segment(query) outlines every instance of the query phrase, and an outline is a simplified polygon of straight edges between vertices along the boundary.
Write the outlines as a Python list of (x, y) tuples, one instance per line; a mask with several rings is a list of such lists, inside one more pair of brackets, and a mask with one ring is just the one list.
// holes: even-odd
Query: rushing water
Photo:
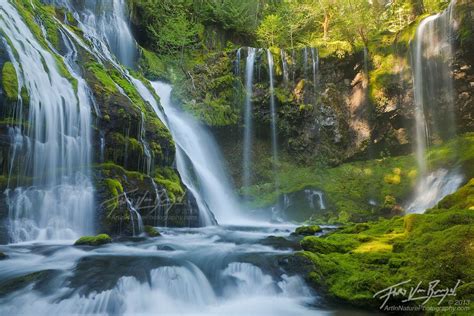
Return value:
[[(454, 94), (450, 63), (452, 59), (452, 46), (454, 21), (453, 12), (456, 1), (451, 1), (449, 8), (442, 13), (425, 18), (418, 27), (413, 45), (413, 59), (412, 63), (415, 106), (415, 133), (416, 147), (415, 151), (419, 169), (419, 181), (417, 186), (415, 199), (410, 204), (408, 210), (412, 212), (423, 212), (426, 205), (433, 205), (443, 197), (434, 193), (452, 194), (462, 182), (457, 180), (458, 175), (452, 175), (445, 172), (430, 172), (426, 161), (426, 151), (433, 139), (449, 138), (455, 135)], [(438, 189), (442, 183), (445, 189)], [(438, 179), (441, 177), (449, 177), (445, 179)]]
[(245, 97), (244, 120), (244, 134), (243, 149), (242, 182), (243, 186), (247, 186), (251, 185), (252, 159), (253, 132), (252, 111), (253, 77), (254, 79), (254, 69), (256, 54), (256, 49), (249, 46), (246, 60), (245, 83), (246, 93)]
[[(74, 53), (72, 45), (67, 46), (68, 51), (64, 60), (69, 71), (77, 83), (77, 89), (61, 73), (54, 56), (41, 46), (13, 6), (5, 1), (0, 3), (0, 27), (7, 38), (10, 52), (13, 48), (17, 54), (10, 54), (19, 76), (29, 95), (28, 117), (17, 117), (28, 121), (28, 127), (24, 131), (19, 127), (11, 127), (12, 144), (10, 187), (6, 192), (10, 218), (10, 236), (13, 242), (33, 240), (64, 239), (73, 239), (85, 234), (93, 232), (93, 213), (94, 207), (93, 188), (89, 178), (89, 168), (91, 157), (91, 105), (90, 94), (84, 80), (73, 71)], [(16, 177), (23, 178), (32, 177), (32, 185), (14, 187)]]
[(6, 252), (11, 258), (0, 262), (0, 283), (19, 276), (38, 272), (32, 282), (16, 289), (0, 298), (0, 315), (56, 315), (79, 314), (120, 315), (126, 314), (189, 315), (324, 315), (330, 314), (319, 299), (305, 284), (301, 278), (279, 268), (278, 264), (291, 254), (291, 241), (276, 248), (268, 245), (267, 235), (286, 237), (294, 227), (289, 226), (249, 227), (215, 227), (194, 229), (161, 229), (163, 236), (158, 238), (117, 243), (95, 248), (56, 244), (0, 246), (0, 251)]
[(278, 155), (278, 149), (277, 126), (277, 113), (275, 100), (274, 87), (274, 66), (273, 57), (271, 52), (268, 48), (267, 53), (269, 80), (270, 106), (271, 122), (272, 158), (273, 170), (275, 177), (276, 188), (278, 186), (278, 182), (276, 178), (277, 177)]

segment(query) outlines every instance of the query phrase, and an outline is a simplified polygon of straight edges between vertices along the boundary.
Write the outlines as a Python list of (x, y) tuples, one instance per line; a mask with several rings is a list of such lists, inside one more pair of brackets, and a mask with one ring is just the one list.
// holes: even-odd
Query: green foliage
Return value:
[(15, 69), (12, 63), (10, 62), (5, 62), (2, 69), (2, 86), (6, 96), (9, 100), (14, 101), (18, 99), (18, 89), (19, 84), (17, 74)]
[(283, 36), (282, 38), (281, 30), (285, 28), (282, 19), (278, 15), (270, 14), (265, 17), (259, 27), (257, 28), (256, 33), (259, 40), (263, 44), (268, 47), (272, 47), (277, 46), (279, 47), (284, 46)]
[(78, 240), (73, 244), (77, 246), (81, 245), (96, 246), (98, 246), (113, 242), (110, 236), (106, 234), (100, 234), (96, 236), (85, 236), (78, 239)]

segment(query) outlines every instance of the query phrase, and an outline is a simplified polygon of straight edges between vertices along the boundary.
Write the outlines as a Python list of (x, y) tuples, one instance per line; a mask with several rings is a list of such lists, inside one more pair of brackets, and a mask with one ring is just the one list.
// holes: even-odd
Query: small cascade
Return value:
[(252, 147), (253, 143), (252, 140), (253, 136), (252, 107), (253, 81), (254, 73), (254, 69), (256, 54), (256, 49), (249, 47), (246, 62), (245, 82), (246, 94), (245, 98), (244, 121), (244, 130), (243, 153), (243, 159), (242, 172), (243, 176), (242, 181), (243, 186), (247, 187), (251, 185), (252, 151)]
[[(21, 84), (25, 86), (30, 97), (27, 118), (23, 117), (23, 112), (20, 108), (17, 112), (19, 121), (28, 119), (28, 130), (13, 126), (10, 132), (12, 139), (9, 188), (5, 191), (10, 217), (10, 237), (13, 242), (40, 240), (74, 239), (93, 232), (94, 190), (89, 175), (91, 156), (91, 116), (92, 104), (90, 92), (84, 80), (76, 72), (76, 49), (70, 41), (65, 46), (66, 52), (63, 60), (68, 71), (77, 83), (77, 88), (61, 74), (55, 57), (41, 45), (29, 29), (13, 5), (5, 1), (0, 4), (0, 29), (8, 41), (4, 40), (10, 52), (15, 51), (10, 57), (14, 64)], [(15, 183), (12, 178), (24, 179), (29, 178), (33, 180), (31, 186), (22, 186), (12, 187)]]
[(144, 171), (147, 175), (151, 175), (151, 170), (153, 163), (153, 159), (151, 151), (148, 143), (146, 140), (145, 120), (145, 116), (143, 112), (141, 114), (141, 120), (139, 134), (139, 138), (141, 145), (142, 143), (144, 153), (143, 162), (143, 167)]
[(312, 67), (312, 74), (313, 88), (315, 93), (317, 91), (317, 87), (318, 81), (317, 77), (319, 74), (319, 54), (317, 49), (312, 47), (311, 49)]
[(315, 209), (320, 208), (318, 209), (322, 210), (326, 209), (323, 198), (323, 193), (320, 191), (305, 189), (304, 192), (307, 200), (311, 208)]
[(275, 101), (274, 88), (274, 66), (273, 57), (271, 52), (268, 48), (267, 52), (267, 56), (269, 76), (269, 86), (270, 100), (271, 122), (272, 148), (272, 159), (273, 169), (275, 180), (275, 187), (278, 188), (277, 172), (278, 160), (278, 150), (277, 127), (277, 114)]
[[(452, 56), (452, 44), (454, 23), (453, 14), (453, 8), (456, 1), (451, 1), (449, 8), (442, 13), (425, 18), (417, 28), (415, 39), (412, 46), (413, 50), (412, 56), (413, 82), (415, 109), (415, 131), (416, 157), (419, 168), (419, 181), (416, 189), (417, 195), (408, 210), (420, 211), (422, 207), (434, 204), (436, 194), (432, 192), (446, 192), (443, 190), (439, 191), (435, 188), (440, 184), (431, 178), (447, 175), (443, 173), (438, 174), (429, 172), (426, 157), (426, 151), (433, 139), (440, 138), (449, 138), (455, 135), (454, 100), (454, 94), (450, 63)], [(429, 203), (425, 200), (433, 196), (433, 201)], [(449, 178), (440, 182), (450, 182)]]
[(457, 171), (447, 172), (449, 170), (441, 169), (434, 172), (431, 172), (421, 179), (416, 188), (414, 199), (405, 208), (407, 213), (424, 213), (424, 211), (435, 206), (441, 200), (446, 196), (455, 192), (462, 184), (464, 179), (462, 175)]
[(287, 58), (286, 54), (284, 50), (285, 49), (280, 49), (280, 52), (282, 64), (283, 80), (285, 84), (285, 86), (287, 86), (289, 81), (289, 75)]
[(151, 82), (161, 102), (164, 113), (159, 115), (166, 116), (166, 122), (176, 144), (176, 157), (177, 167), (183, 182), (195, 198), (199, 208), (203, 225), (211, 225), (216, 223), (216, 219), (221, 223), (230, 223), (235, 224), (243, 221), (242, 215), (235, 196), (233, 187), (222, 163), (223, 159), (213, 137), (194, 118), (175, 107), (171, 100), (171, 86), (161, 82)]
[[(133, 204), (132, 200), (129, 198), (126, 192), (123, 192), (123, 196), (126, 202), (128, 210), (129, 210), (130, 214), (130, 219), (132, 227), (133, 236), (138, 236), (144, 233), (144, 226), (142, 218), (140, 214), (136, 208)], [(136, 218), (136, 223), (135, 221)]]
[(303, 61), (304, 77), (305, 81), (307, 79), (308, 71), (308, 48), (306, 47), (304, 47), (303, 52)]
[(234, 62), (234, 75), (238, 77), (240, 76), (241, 72), (240, 68), (241, 60), (241, 52), (242, 48), (239, 48), (236, 53), (236, 58)]

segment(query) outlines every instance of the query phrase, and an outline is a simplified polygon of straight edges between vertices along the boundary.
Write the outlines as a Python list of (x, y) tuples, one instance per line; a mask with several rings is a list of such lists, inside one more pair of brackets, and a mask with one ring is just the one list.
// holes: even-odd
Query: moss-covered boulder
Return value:
[(144, 228), (145, 233), (150, 237), (156, 237), (161, 236), (160, 232), (154, 227), (149, 225), (146, 225)]
[(295, 233), (297, 235), (307, 236), (314, 235), (317, 233), (322, 231), (321, 227), (317, 225), (311, 225), (309, 226), (303, 226), (296, 228)]
[(83, 245), (94, 246), (98, 246), (110, 243), (112, 242), (112, 240), (110, 236), (106, 234), (100, 234), (96, 236), (84, 236), (78, 239), (74, 244), (74, 245), (79, 246)]

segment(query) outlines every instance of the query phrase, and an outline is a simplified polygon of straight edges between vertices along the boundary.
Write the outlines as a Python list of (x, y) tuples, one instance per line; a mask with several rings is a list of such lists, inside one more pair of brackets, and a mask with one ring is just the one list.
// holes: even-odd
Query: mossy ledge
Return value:
[[(474, 278), (474, 250), (473, 246), (474, 234), (474, 212), (466, 209), (434, 209), (424, 214), (414, 214), (344, 227), (323, 237), (306, 237), (300, 242), (304, 251), (297, 254), (311, 260), (314, 266), (307, 278), (311, 285), (321, 290), (331, 299), (342, 300), (351, 304), (371, 309), (378, 309), (383, 302), (373, 295), (382, 290), (405, 280), (411, 280), (409, 286), (415, 286), (421, 281), (423, 288), (427, 288), (429, 282), (440, 279), (440, 288), (453, 288), (460, 279), (456, 297), (457, 300), (470, 299), (472, 305), (474, 294), (473, 282)], [(434, 299), (428, 302), (426, 306), (433, 306), (439, 302)], [(395, 298), (389, 302), (396, 305), (402, 298)]]

